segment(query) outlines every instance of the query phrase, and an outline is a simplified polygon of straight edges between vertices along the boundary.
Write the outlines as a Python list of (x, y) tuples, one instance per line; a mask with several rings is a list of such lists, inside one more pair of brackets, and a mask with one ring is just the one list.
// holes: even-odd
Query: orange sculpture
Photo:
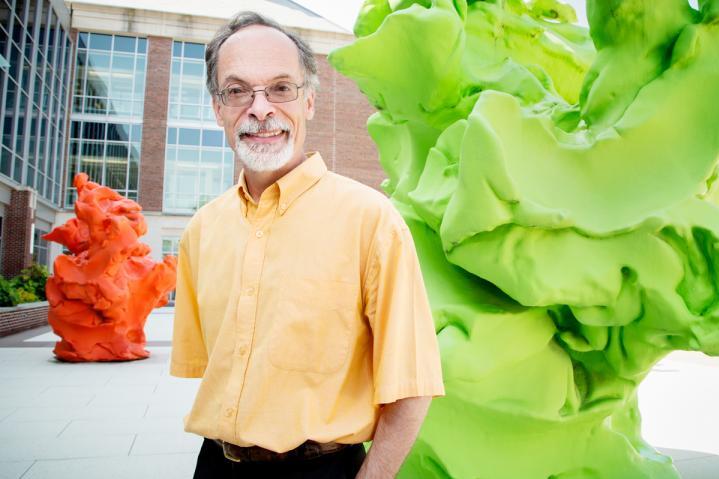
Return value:
[(147, 226), (138, 203), (122, 196), (113, 190), (89, 181), (87, 174), (78, 173), (73, 180), (78, 193), (75, 209), (76, 216), (43, 237), (48, 240), (64, 245), (72, 254), (58, 256), (54, 263), (54, 274), (47, 280), (46, 293), (50, 305), (49, 322), (54, 332), (62, 338), (55, 346), (54, 353), (59, 359), (72, 362), (91, 361), (114, 361), (143, 359), (150, 355), (145, 346), (144, 324), (152, 309), (168, 303), (168, 293), (174, 289), (176, 277), (176, 259), (169, 255), (160, 264), (147, 257), (150, 247), (138, 241), (147, 232)]

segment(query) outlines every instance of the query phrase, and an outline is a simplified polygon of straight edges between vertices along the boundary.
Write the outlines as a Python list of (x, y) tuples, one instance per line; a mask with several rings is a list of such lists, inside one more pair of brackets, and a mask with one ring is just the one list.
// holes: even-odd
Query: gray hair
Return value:
[(315, 91), (319, 88), (319, 80), (317, 72), (317, 62), (309, 45), (297, 35), (286, 30), (273, 20), (254, 12), (244, 11), (237, 14), (225, 25), (221, 27), (207, 46), (205, 54), (206, 67), (206, 85), (211, 95), (217, 95), (219, 91), (217, 73), (218, 55), (220, 48), (229, 37), (241, 29), (254, 25), (259, 25), (273, 28), (281, 32), (291, 39), (298, 49), (300, 62), (303, 69), (305, 86), (306, 90)]

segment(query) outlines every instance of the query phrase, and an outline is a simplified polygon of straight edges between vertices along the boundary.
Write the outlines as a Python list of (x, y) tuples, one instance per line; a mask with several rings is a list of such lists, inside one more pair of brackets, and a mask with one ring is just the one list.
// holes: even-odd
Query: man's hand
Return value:
[(422, 397), (404, 398), (383, 406), (380, 415), (372, 445), (356, 479), (390, 479), (395, 477), (406, 456), (414, 443), (431, 401), (431, 397)]

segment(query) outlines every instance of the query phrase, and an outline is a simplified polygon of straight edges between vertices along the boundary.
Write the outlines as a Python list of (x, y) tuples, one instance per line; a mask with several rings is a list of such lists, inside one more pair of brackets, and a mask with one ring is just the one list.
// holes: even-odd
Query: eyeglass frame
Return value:
[[(264, 88), (260, 89), (250, 89), (249, 91), (251, 94), (248, 101), (245, 105), (239, 106), (228, 105), (225, 98), (225, 92), (234, 86), (228, 86), (216, 93), (216, 95), (220, 100), (223, 105), (233, 108), (240, 108), (250, 106), (254, 101), (257, 92), (263, 92), (267, 101), (271, 103), (286, 103), (297, 100), (299, 97), (299, 89), (306, 87), (306, 82), (299, 85), (289, 81), (282, 80), (271, 84)], [(269, 94), (267, 90), (271, 87), (281, 83), (286, 83), (292, 85), (296, 88), (295, 92), (296, 96), (292, 100), (276, 101), (269, 100)]]

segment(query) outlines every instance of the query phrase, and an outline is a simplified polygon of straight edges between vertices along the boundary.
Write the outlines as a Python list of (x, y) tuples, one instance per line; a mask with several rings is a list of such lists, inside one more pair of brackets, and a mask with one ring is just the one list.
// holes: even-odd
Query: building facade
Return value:
[(0, 130), (3, 134), (0, 149), (0, 272), (10, 276), (29, 264), (33, 256), (46, 264), (49, 260), (47, 243), (40, 237), (52, 228), (57, 213), (61, 211), (65, 152), (67, 141), (67, 110), (73, 51), (72, 47), (69, 10), (60, 2), (41, 0), (0, 0), (0, 53), (2, 64), (0, 71)]
[(142, 239), (151, 246), (153, 258), (176, 253), (180, 235), (192, 215), (200, 207), (236, 183), (241, 168), (215, 121), (205, 83), (204, 49), (216, 30), (237, 10), (252, 10), (268, 15), (307, 40), (317, 55), (321, 84), (316, 103), (316, 115), (308, 126), (307, 149), (320, 151), (330, 169), (378, 188), (383, 177), (374, 147), (364, 125), (373, 110), (353, 83), (335, 72), (326, 61), (328, 51), (353, 41), (350, 33), (289, 0), (214, 1), (208, 6), (198, 2), (178, 0), (169, 12), (166, 2), (148, 0), (91, 0), (60, 2), (44, 0), (3, 0), (0, 52), (10, 65), (0, 72), (3, 86), (2, 111), (2, 163), (0, 167), (0, 204), (2, 273), (9, 277), (32, 260), (49, 265), (61, 251), (60, 245), (48, 244), (39, 236), (70, 218), (76, 194), (71, 181), (77, 172), (86, 172), (92, 180), (113, 188), (142, 205), (148, 225), (148, 235)]

